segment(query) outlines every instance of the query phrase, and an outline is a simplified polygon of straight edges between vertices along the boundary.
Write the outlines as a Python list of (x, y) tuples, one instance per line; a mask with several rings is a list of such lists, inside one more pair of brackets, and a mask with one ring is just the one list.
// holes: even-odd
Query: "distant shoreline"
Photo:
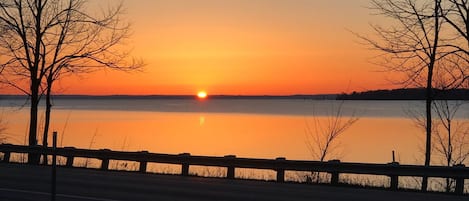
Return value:
[[(350, 94), (342, 94), (337, 96), (337, 100), (426, 100), (426, 88), (410, 88), (408, 89), (404, 89), (382, 90), (376, 90), (361, 92), (354, 92)], [(433, 89), (433, 100), (469, 100), (469, 89), (457, 89), (445, 90)]]
[[(303, 100), (377, 100), (425, 100), (425, 89), (421, 88), (413, 88), (409, 89), (377, 90), (358, 92), (353, 92), (349, 94), (344, 93), (340, 94), (308, 94), (286, 95), (209, 95), (208, 99), (222, 100), (225, 99), (233, 99), (238, 100), (245, 99), (249, 100), (260, 99), (264, 100), (269, 99), (280, 99)], [(58, 99), (97, 99), (101, 100), (112, 99), (181, 99), (197, 99), (197, 95), (54, 95), (53, 98)], [(434, 99), (439, 100), (469, 100), (469, 89), (456, 89), (447, 91), (443, 91), (435, 89), (434, 92), (435, 96)], [(24, 95), (0, 95), (0, 100), (5, 99), (27, 99), (28, 96)]]

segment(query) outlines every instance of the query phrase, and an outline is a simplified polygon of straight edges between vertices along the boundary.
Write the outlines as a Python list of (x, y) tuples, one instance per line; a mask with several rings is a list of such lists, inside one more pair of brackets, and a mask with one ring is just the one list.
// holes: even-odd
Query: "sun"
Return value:
[(207, 93), (204, 91), (200, 91), (197, 93), (197, 97), (200, 99), (204, 99), (207, 98)]

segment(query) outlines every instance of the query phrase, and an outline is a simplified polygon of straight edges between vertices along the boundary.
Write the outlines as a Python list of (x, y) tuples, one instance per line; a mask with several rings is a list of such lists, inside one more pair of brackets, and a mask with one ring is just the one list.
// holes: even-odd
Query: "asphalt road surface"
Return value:
[[(233, 201), (237, 200), (248, 201), (297, 201), (334, 201), (338, 200), (357, 201), (373, 201), (377, 200), (388, 201), (444, 201), (469, 200), (469, 196), (455, 196), (429, 193), (397, 192), (354, 188), (282, 183), (255, 181), (219, 179), (193, 177), (189, 177), (121, 172), (110, 172), (94, 170), (57, 168), (57, 201), (190, 201), (209, 200), (218, 201)], [(0, 201), (44, 201), (51, 200), (50, 192), (51, 168), (42, 166), (32, 166), (17, 164), (0, 164)]]

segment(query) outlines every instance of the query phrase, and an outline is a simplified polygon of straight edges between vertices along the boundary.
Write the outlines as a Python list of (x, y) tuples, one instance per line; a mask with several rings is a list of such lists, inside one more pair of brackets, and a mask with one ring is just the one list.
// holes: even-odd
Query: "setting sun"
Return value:
[(199, 93), (198, 91), (197, 97), (201, 99), (205, 99), (207, 97), (207, 93), (204, 91), (200, 91)]

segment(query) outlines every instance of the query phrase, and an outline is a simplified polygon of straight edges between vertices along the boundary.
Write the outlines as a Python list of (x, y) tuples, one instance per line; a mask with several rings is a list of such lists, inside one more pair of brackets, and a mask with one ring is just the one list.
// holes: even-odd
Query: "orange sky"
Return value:
[[(369, 22), (377, 22), (376, 16), (371, 16), (366, 8), (368, 0), (123, 0), (127, 9), (126, 16), (132, 23), (133, 34), (130, 45), (134, 56), (145, 60), (146, 66), (144, 72), (125, 73), (121, 72), (105, 71), (77, 77), (70, 77), (60, 80), (56, 89), (57, 93), (72, 94), (194, 94), (199, 90), (206, 90), (208, 94), (273, 95), (332, 93), (339, 93), (345, 91), (358, 91), (393, 87), (385, 79), (385, 74), (376, 72), (378, 67), (370, 63), (369, 59), (376, 54), (357, 42), (357, 38), (348, 30), (363, 33), (369, 32)], [(92, 5), (97, 3), (105, 7), (107, 1), (90, 1)], [(111, 3), (117, 1), (106, 0)]]

